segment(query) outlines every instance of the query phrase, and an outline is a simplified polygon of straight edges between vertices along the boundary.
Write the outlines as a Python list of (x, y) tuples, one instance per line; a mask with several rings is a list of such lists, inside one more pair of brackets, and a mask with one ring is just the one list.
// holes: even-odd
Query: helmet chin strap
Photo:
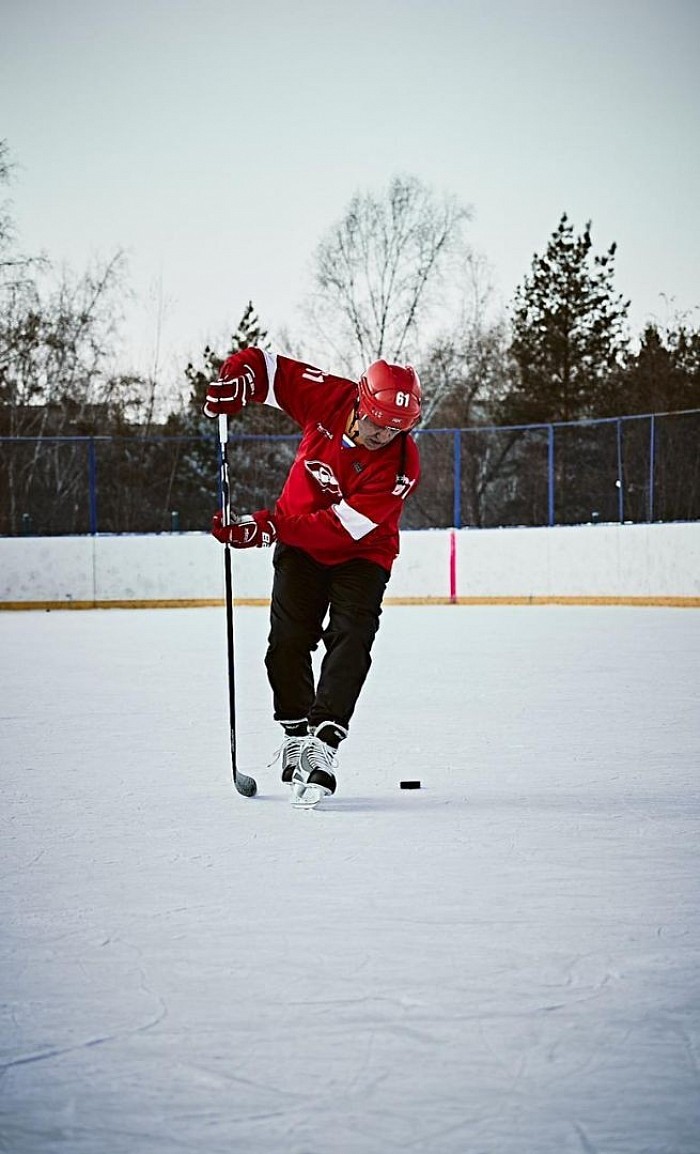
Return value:
[(346, 425), (346, 434), (354, 441), (356, 441), (359, 430), (359, 398), (356, 398), (352, 411), (349, 415)]

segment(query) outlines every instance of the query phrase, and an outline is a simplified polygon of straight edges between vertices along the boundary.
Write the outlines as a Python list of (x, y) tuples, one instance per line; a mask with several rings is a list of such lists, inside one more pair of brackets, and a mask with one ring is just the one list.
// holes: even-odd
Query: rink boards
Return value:
[[(402, 533), (400, 553), (388, 589), (387, 604), (606, 604), (700, 606), (700, 523), (673, 523), (646, 525), (608, 525), (477, 530), (427, 530)], [(205, 533), (151, 535), (9, 538), (0, 539), (0, 609), (152, 608), (220, 605), (223, 600), (223, 570), (220, 545)], [(251, 550), (235, 553), (234, 588), (237, 604), (268, 604), (273, 559), (269, 550)]]

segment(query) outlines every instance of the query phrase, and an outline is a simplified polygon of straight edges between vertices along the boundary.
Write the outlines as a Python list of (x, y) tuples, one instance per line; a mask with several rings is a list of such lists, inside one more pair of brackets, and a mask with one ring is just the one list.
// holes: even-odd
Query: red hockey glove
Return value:
[(219, 510), (213, 517), (211, 531), (214, 537), (224, 544), (228, 544), (235, 548), (265, 547), (273, 545), (277, 537), (277, 531), (271, 515), (268, 510), (261, 510), (251, 515), (247, 515), (236, 518), (230, 525), (223, 525), (223, 513)]
[(203, 412), (206, 417), (215, 418), (222, 414), (230, 416), (237, 415), (253, 397), (255, 392), (255, 381), (253, 372), (248, 366), (243, 366), (243, 372), (238, 371), (240, 367), (240, 359), (235, 355), (224, 362), (220, 369), (219, 380), (209, 384), (203, 408)]

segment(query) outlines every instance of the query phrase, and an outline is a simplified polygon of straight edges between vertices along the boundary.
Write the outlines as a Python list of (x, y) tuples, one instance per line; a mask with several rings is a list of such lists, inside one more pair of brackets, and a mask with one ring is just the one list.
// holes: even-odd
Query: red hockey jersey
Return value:
[(418, 449), (412, 437), (400, 435), (380, 449), (371, 450), (355, 445), (344, 431), (357, 395), (357, 384), (349, 379), (334, 376), (301, 362), (252, 347), (235, 355), (227, 363), (227, 376), (238, 375), (249, 369), (253, 376), (252, 400), (284, 410), (302, 429), (302, 440), (274, 511), (279, 541), (303, 550), (322, 564), (333, 565), (361, 556), (390, 570), (399, 550), (399, 524), (405, 498), (417, 487), (420, 469)]

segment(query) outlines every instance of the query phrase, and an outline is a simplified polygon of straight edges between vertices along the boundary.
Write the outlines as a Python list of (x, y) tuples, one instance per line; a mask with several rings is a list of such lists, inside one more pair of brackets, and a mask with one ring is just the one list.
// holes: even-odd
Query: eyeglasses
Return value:
[(382, 433), (386, 433), (394, 436), (400, 432), (400, 429), (392, 426), (383, 426), (376, 423), (369, 417), (367, 415), (359, 417), (359, 421), (364, 422), (365, 427), (369, 426), (369, 430), (377, 434)]

